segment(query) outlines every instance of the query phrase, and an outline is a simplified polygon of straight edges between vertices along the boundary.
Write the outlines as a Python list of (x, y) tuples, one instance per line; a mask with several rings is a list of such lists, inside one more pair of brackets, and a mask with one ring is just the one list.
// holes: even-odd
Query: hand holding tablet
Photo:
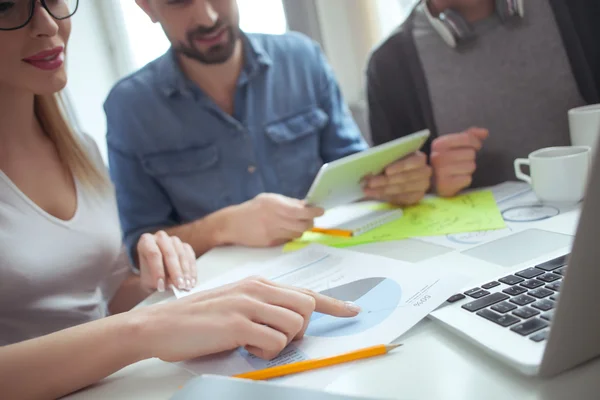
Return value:
[(407, 136), (324, 165), (321, 168), (311, 187), (305, 200), (308, 205), (328, 209), (339, 205), (346, 204), (368, 197), (401, 205), (413, 204), (419, 201), (428, 189), (430, 184), (431, 170), (427, 163), (426, 156), (419, 151), (430, 135), (429, 130), (423, 130)]
[(423, 153), (417, 152), (387, 166), (380, 175), (367, 178), (364, 183), (364, 193), (369, 198), (382, 201), (401, 206), (407, 206), (416, 204), (422, 199), (429, 188), (431, 184), (432, 169), (427, 163), (427, 156)]

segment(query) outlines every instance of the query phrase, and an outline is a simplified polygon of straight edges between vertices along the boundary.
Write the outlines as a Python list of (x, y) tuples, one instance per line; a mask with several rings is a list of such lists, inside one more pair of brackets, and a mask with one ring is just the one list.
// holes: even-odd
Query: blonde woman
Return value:
[(182, 360), (244, 346), (252, 353), (264, 358), (275, 357), (291, 340), (301, 337), (314, 310), (340, 316), (354, 316), (359, 311), (353, 306), (306, 291), (285, 287), (260, 279), (251, 279), (163, 305), (128, 311), (155, 289), (162, 290), (170, 283), (187, 290), (195, 284), (194, 255), (189, 246), (161, 232), (143, 237), (138, 244), (140, 276), (132, 275), (122, 247), (114, 194), (93, 141), (75, 136), (63, 116), (57, 94), (66, 84), (64, 57), (70, 30), (70, 18), (77, 10), (78, 0), (0, 0), (0, 385), (3, 398), (18, 399), (57, 398), (86, 386), (129, 364), (152, 357), (170, 361)]

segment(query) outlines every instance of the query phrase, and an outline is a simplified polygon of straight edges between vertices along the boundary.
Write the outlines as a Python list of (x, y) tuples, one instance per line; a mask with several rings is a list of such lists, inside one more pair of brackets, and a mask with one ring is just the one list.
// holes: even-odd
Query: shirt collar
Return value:
[[(163, 93), (169, 97), (177, 93), (187, 96), (193, 95), (191, 83), (187, 78), (181, 69), (178, 62), (176, 52), (171, 48), (159, 59), (158, 72), (158, 77)], [(242, 85), (253, 79), (264, 69), (269, 67), (272, 63), (271, 58), (257, 38), (243, 34), (242, 38), (244, 45), (244, 66), (241, 73), (238, 84)]]
[(178, 62), (176, 53), (172, 47), (158, 60), (158, 71), (157, 78), (164, 94), (169, 97), (176, 93), (180, 93), (184, 95), (191, 95), (191, 89), (188, 81), (180, 67)]
[(244, 45), (244, 56), (245, 64), (241, 75), (238, 84), (242, 85), (253, 79), (263, 70), (271, 66), (272, 60), (258, 39), (254, 36), (243, 35), (242, 38)]

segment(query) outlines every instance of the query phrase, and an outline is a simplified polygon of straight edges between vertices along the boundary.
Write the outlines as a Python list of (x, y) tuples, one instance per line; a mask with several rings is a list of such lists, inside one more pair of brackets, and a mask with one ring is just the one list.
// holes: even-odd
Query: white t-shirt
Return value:
[[(77, 182), (77, 211), (71, 220), (63, 221), (47, 213), (30, 200), (4, 173), (0, 170), (0, 346), (15, 343), (95, 320), (107, 316), (107, 303), (113, 296), (129, 271), (129, 262), (122, 245), (116, 202), (113, 189), (107, 190), (105, 195), (100, 195)], [(86, 137), (84, 142), (93, 160), (102, 163), (96, 146), (91, 139)]]

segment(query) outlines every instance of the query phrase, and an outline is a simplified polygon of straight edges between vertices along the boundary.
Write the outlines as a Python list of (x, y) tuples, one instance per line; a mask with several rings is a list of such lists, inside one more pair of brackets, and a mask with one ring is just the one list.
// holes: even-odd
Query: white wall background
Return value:
[(398, 26), (401, 21), (404, 21), (412, 9), (420, 0), (376, 0), (377, 9), (380, 21), (380, 37), (385, 38)]
[(365, 70), (370, 54), (374, 47), (389, 35), (408, 15), (413, 6), (420, 0), (316, 0), (317, 7), (324, 45), (328, 59), (339, 81), (343, 94), (360, 129), (367, 141), (371, 142), (368, 121), (368, 107), (366, 103), (366, 77)]
[(106, 130), (106, 122), (103, 110), (103, 103), (110, 89), (117, 79), (118, 75), (112, 59), (112, 54), (102, 19), (98, 18), (99, 12), (96, 1), (85, 0), (80, 2), (79, 8), (72, 21), (73, 27), (71, 38), (68, 47), (67, 69), (68, 75), (67, 95), (73, 107), (79, 128), (84, 132), (92, 136), (99, 145), (101, 153), (105, 156), (106, 152), (105, 136)]

